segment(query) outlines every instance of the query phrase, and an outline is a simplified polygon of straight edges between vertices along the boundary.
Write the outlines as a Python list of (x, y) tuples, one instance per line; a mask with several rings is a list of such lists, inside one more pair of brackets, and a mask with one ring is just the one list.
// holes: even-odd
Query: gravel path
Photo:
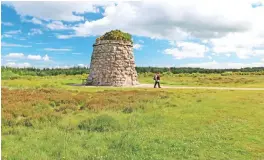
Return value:
[[(202, 89), (219, 90), (249, 90), (253, 91), (262, 90), (264, 91), (264, 88), (249, 88), (233, 87), (198, 87), (182, 86), (166, 86), (162, 85), (161, 87), (163, 88), (176, 89)], [(132, 86), (130, 87), (125, 87), (128, 88), (153, 88), (153, 84), (141, 84), (139, 85)], [(96, 87), (94, 86), (84, 86), (87, 87)], [(106, 87), (104, 86), (96, 86), (99, 87)]]
[[(232, 87), (198, 87), (182, 86), (161, 86), (162, 88), (166, 88), (181, 89), (207, 89), (222, 90), (263, 90), (264, 92), (264, 88), (248, 88)], [(132, 87), (139, 88), (153, 88), (153, 84), (139, 84), (141, 85), (134, 86)]]

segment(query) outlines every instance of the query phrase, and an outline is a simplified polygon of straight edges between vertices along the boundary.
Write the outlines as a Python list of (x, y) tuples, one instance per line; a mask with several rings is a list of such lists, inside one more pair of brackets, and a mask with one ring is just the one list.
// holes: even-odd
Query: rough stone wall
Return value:
[(137, 77), (137, 73), (135, 69), (135, 65), (133, 51), (133, 46), (131, 42), (110, 40), (98, 40), (93, 46), (93, 50), (90, 67), (90, 73), (88, 77), (88, 84), (92, 85), (111, 86), (129, 86), (138, 84)]

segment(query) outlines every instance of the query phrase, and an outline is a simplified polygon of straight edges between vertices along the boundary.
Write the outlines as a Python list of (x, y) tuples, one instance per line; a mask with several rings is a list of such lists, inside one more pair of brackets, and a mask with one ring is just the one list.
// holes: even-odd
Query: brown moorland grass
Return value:
[(2, 118), (4, 125), (5, 123), (14, 124), (15, 119), (23, 121), (30, 119), (38, 119), (45, 118), (51, 116), (58, 116), (61, 114), (74, 111), (79, 111), (87, 109), (94, 111), (111, 109), (112, 110), (116, 110), (121, 109), (125, 107), (133, 107), (135, 102), (146, 102), (159, 97), (162, 97), (166, 94), (163, 92), (148, 91), (130, 90), (121, 92), (113, 91), (100, 91), (95, 93), (83, 92), (79, 92), (77, 91), (73, 92), (65, 90), (47, 89), (26, 89), (22, 90), (18, 89), (14, 89), (2, 88)]

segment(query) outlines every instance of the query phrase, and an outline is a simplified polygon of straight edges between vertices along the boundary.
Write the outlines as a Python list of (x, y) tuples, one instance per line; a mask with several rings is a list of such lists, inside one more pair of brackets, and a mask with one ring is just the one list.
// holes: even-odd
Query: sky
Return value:
[(264, 0), (186, 0), (182, 1), (178, 0), (144, 0), (140, 1), (97, 1), (87, 2), (81, 1), (77, 2), (71, 1), (60, 2), (44, 1), (27, 2), (19, 1), (14, 2), (10, 1), (1, 3), (1, 66), (20, 67), (54, 68), (55, 67), (66, 68), (74, 66), (89, 67), (94, 44), (96, 38), (111, 30), (119, 29), (132, 35), (134, 44), (133, 48), (136, 66), (177, 67), (225, 68), (258, 67), (264, 67)]

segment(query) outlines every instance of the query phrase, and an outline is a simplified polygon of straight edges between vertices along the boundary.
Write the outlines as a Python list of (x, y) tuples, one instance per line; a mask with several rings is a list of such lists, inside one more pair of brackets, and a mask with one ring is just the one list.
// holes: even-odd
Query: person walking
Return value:
[(160, 72), (156, 73), (153, 79), (154, 79), (155, 83), (154, 84), (154, 88), (156, 88), (157, 83), (158, 85), (158, 87), (161, 88), (160, 85), (160, 73), (158, 73)]

